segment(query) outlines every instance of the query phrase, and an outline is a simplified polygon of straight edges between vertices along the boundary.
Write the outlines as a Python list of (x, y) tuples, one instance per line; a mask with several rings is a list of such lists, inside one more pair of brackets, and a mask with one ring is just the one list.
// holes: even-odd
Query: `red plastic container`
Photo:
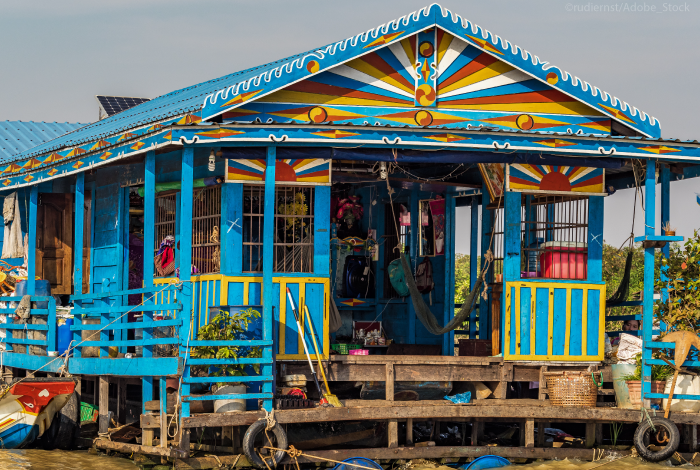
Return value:
[(578, 242), (554, 242), (547, 242), (541, 245), (542, 252), (540, 256), (540, 264), (542, 272), (542, 277), (553, 279), (564, 279), (587, 280), (587, 244)]

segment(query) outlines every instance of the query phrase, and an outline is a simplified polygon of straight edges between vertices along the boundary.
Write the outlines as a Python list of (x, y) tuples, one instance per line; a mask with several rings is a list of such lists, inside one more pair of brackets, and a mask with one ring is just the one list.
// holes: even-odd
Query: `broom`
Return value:
[(307, 306), (305, 304), (304, 307), (307, 320), (308, 318), (309, 327), (318, 363), (318, 367), (321, 372), (322, 377), (324, 382), (327, 393), (324, 394), (324, 396), (330, 405), (334, 407), (343, 407), (337, 396), (331, 393), (327, 380), (321, 359), (319, 350), (313, 325), (309, 311)]

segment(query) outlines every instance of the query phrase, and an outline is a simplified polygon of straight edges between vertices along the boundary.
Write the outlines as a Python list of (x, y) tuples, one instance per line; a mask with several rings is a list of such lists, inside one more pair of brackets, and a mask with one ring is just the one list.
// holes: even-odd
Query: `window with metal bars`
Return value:
[(194, 267), (193, 271), (199, 274), (216, 273), (220, 272), (220, 234), (221, 212), (221, 186), (209, 186), (211, 187), (198, 188), (194, 189), (192, 212), (193, 216), (192, 225), (192, 263)]
[(532, 196), (529, 213), (525, 204), (522, 208), (521, 278), (574, 279), (584, 280), (587, 278), (588, 234), (588, 197), (581, 197), (545, 195), (541, 196)]
[[(203, 188), (197, 188), (193, 191), (192, 234), (192, 272), (198, 274), (216, 273), (220, 271), (220, 228), (221, 206), (221, 186), (211, 186)], [(161, 242), (168, 236), (175, 237), (177, 216), (177, 193), (168, 193), (161, 195), (156, 195), (155, 232), (155, 256), (159, 251)]]
[[(313, 273), (314, 239), (314, 188), (307, 186), (279, 186), (275, 186), (275, 210), (273, 239), (274, 249), (274, 271), (280, 273)], [(261, 185), (245, 185), (244, 189), (243, 240), (243, 271), (248, 272), (261, 272), (263, 255), (263, 232), (265, 188)]]

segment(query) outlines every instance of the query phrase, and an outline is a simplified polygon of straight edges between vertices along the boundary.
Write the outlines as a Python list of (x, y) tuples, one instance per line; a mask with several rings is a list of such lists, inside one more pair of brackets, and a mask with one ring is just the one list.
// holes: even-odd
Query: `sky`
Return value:
[[(190, 0), (52, 0), (12, 1), (0, 0), (0, 120), (90, 122), (98, 119), (97, 94), (151, 98), (190, 85), (321, 46), (363, 32), (428, 5), (426, 0), (206, 0), (194, 2)], [(673, 1), (614, 2), (599, 0), (506, 0), (472, 1), (443, 0), (440, 5), (659, 119), (664, 138), (699, 139), (700, 135), (690, 110), (700, 108), (700, 95), (695, 89), (700, 70), (700, 3)], [(671, 218), (681, 235), (691, 235), (694, 228), (700, 228), (700, 207), (695, 202), (695, 192), (700, 192), (700, 184), (695, 179), (672, 183)], [(605, 239), (611, 244), (621, 243), (630, 233), (633, 190), (625, 190), (605, 199)], [(461, 210), (458, 230), (468, 233), (468, 219)], [(467, 237), (458, 237), (460, 249)], [(638, 216), (638, 234), (643, 230)]]

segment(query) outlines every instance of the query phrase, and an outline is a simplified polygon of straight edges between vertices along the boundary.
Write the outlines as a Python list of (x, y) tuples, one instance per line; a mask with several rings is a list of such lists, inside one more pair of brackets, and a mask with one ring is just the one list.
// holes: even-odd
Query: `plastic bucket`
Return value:
[(627, 409), (635, 409), (639, 408), (631, 405), (629, 391), (629, 389), (626, 382), (620, 378), (634, 374), (636, 368), (636, 364), (612, 364), (611, 367), (614, 389), (618, 408)]
[[(223, 400), (214, 400), (214, 412), (218, 413), (237, 412), (246, 411), (246, 399), (225, 399)], [(246, 394), (246, 385), (227, 385), (218, 389), (217, 390), (214, 395), (221, 395)]]
[(73, 318), (59, 318), (57, 321), (57, 337), (58, 347), (57, 345), (58, 354), (61, 355), (65, 353), (69, 346), (72, 339), (72, 332), (70, 328), (73, 324)]

